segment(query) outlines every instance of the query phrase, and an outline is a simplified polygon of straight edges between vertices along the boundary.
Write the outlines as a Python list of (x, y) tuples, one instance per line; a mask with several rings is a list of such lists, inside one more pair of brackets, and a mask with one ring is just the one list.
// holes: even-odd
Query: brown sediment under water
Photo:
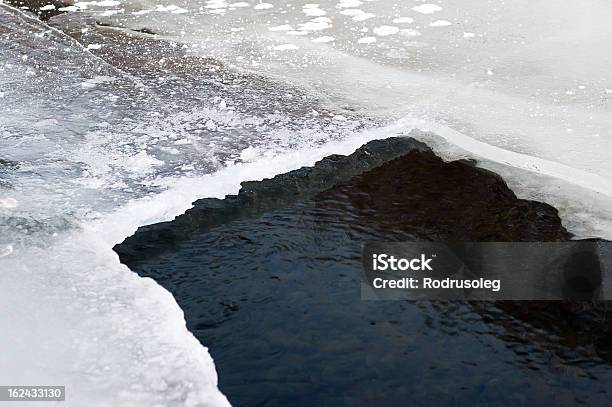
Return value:
[(608, 405), (612, 385), (611, 328), (605, 304), (558, 302), (518, 302), (364, 301), (360, 299), (361, 244), (367, 240), (390, 241), (566, 241), (572, 237), (563, 226), (555, 208), (547, 204), (518, 199), (499, 176), (466, 161), (444, 162), (423, 144), (407, 137), (369, 143), (349, 156), (331, 156), (312, 166), (259, 182), (244, 183), (239, 195), (195, 201), (193, 208), (173, 221), (144, 227), (115, 248), (124, 263), (141, 276), (151, 277), (171, 292), (184, 311), (188, 328), (212, 353), (219, 375), (219, 386), (234, 405), (578, 405)]

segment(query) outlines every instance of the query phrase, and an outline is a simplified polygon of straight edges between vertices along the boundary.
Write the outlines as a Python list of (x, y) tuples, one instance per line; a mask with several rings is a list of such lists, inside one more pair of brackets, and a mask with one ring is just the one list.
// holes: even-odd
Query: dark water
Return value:
[(444, 163), (429, 152), (413, 151), (403, 157), (285, 207), (248, 217), (236, 216), (234, 221), (181, 235), (154, 256), (136, 236), (117, 248), (124, 261), (141, 275), (151, 277), (172, 292), (185, 314), (188, 327), (209, 350), (218, 370), (220, 388), (234, 405), (609, 405), (612, 382), (609, 315), (600, 307), (586, 304), (497, 303), (368, 301), (360, 300), (360, 244), (367, 240), (461, 239), (470, 240), (565, 240), (569, 238), (552, 206), (517, 199), (499, 177), (464, 163)]

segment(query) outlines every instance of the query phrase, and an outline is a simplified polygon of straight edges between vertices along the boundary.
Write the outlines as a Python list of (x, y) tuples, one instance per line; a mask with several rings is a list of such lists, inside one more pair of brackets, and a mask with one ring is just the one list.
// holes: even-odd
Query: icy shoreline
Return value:
[[(241, 181), (270, 177), (306, 165), (331, 154), (349, 153), (369, 140), (411, 134), (431, 145), (444, 159), (469, 157), (482, 154), (500, 163), (484, 160), (480, 163), (502, 175), (518, 195), (558, 205), (566, 227), (578, 235), (612, 236), (612, 217), (607, 208), (605, 168), (589, 177), (595, 192), (537, 174), (563, 176), (572, 182), (585, 173), (569, 171), (562, 164), (528, 155), (524, 145), (493, 146), (453, 129), (453, 124), (383, 109), (405, 105), (440, 85), (439, 97), (456, 92), (453, 81), (424, 80), (424, 75), (395, 75), (397, 71), (339, 53), (323, 53), (323, 60), (332, 60), (331, 81), (321, 81), (333, 88), (309, 88), (312, 78), (322, 79), (313, 71), (297, 88), (289, 68), (285, 79), (262, 67), (276, 82), (244, 70), (231, 69), (214, 59), (200, 56), (187, 45), (192, 37), (175, 37), (172, 30), (157, 36), (146, 34), (159, 28), (111, 24), (115, 6), (53, 17), (49, 26), (24, 13), (0, 4), (0, 81), (9, 85), (0, 92), (0, 140), (4, 158), (19, 165), (3, 167), (0, 249), (1, 283), (7, 294), (0, 299), (2, 308), (9, 310), (1, 325), (14, 335), (3, 338), (3, 367), (3, 382), (66, 381), (68, 402), (75, 405), (176, 404), (227, 403), (217, 388), (213, 360), (185, 328), (183, 316), (174, 299), (159, 286), (137, 276), (122, 266), (110, 248), (145, 224), (168, 220), (186, 211), (196, 199), (237, 193)], [(166, 7), (157, 13), (177, 19), (179, 30), (187, 13)], [(373, 93), (378, 97), (377, 118), (364, 114)], [(606, 162), (593, 155), (588, 163), (568, 157), (563, 161), (593, 167)], [(468, 93), (481, 97), (479, 107), (495, 100), (493, 91)], [(272, 49), (273, 55), (298, 55), (297, 49)], [(393, 29), (385, 28), (377, 43), (391, 37)], [(363, 105), (346, 103), (358, 95)], [(385, 77), (370, 75), (372, 65)], [(236, 56), (251, 55), (249, 50), (240, 49)], [(257, 10), (261, 17), (275, 8)], [(413, 95), (415, 82), (423, 92)], [(439, 136), (414, 129), (433, 130)], [(316, 50), (330, 42), (319, 41)], [(271, 31), (275, 38), (285, 31)]]

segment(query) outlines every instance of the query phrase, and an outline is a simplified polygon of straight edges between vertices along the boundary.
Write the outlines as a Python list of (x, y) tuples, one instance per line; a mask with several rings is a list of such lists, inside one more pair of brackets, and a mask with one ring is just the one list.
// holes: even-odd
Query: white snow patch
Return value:
[(249, 146), (241, 152), (239, 157), (241, 161), (246, 162), (251, 162), (253, 161), (261, 155), (260, 151), (256, 148), (252, 146)]
[(400, 30), (399, 28), (395, 26), (383, 25), (384, 26), (377, 27), (373, 29), (374, 34), (378, 35), (379, 36), (386, 36), (393, 35), (399, 32)]
[(443, 27), (452, 25), (452, 23), (446, 20), (437, 20), (429, 24), (432, 27)]
[(145, 151), (141, 151), (135, 155), (128, 157), (124, 158), (121, 163), (123, 167), (130, 171), (134, 173), (140, 174), (144, 174), (153, 171), (153, 167), (163, 164), (163, 162), (151, 156)]
[(345, 9), (340, 12), (340, 14), (344, 15), (351, 16), (353, 21), (364, 21), (370, 18), (376, 17), (375, 16), (375, 14), (371, 13), (364, 12), (363, 10), (357, 9)]
[(331, 20), (325, 17), (321, 17), (316, 19), (315, 19), (305, 23), (299, 24), (299, 31), (318, 31), (327, 29), (331, 27)]
[(39, 10), (44, 11), (55, 10), (56, 8), (56, 6), (52, 4), (48, 4), (40, 8)]
[(320, 36), (322, 37), (318, 37), (311, 40), (314, 43), (326, 43), (334, 41), (334, 37), (328, 36)]
[(288, 43), (289, 44), (284, 44), (275, 46), (274, 45), (273, 50), (278, 51), (295, 50), (299, 48), (294, 44)]
[(463, 38), (471, 38), (475, 37), (475, 33), (469, 32), (464, 32), (463, 34)]
[(9, 245), (0, 246), (0, 258), (5, 257), (13, 253), (13, 246), (9, 244)]
[(122, 9), (118, 10), (107, 10), (102, 13), (102, 16), (111, 16), (119, 13), (125, 11)]
[(10, 209), (15, 208), (17, 207), (18, 203), (19, 202), (15, 199), (10, 197), (8, 198), (0, 198), (0, 208)]
[(290, 25), (284, 24), (286, 25), (282, 25), (271, 27), (269, 27), (269, 31), (277, 32), (280, 31), (292, 31), (293, 29)]
[(94, 76), (96, 77), (92, 78), (86, 80), (81, 83), (81, 87), (87, 89), (91, 89), (96, 87), (97, 85), (105, 83), (109, 83), (115, 81), (116, 78), (107, 76)]
[(410, 17), (400, 17), (393, 19), (393, 21), (394, 24), (399, 24), (410, 23), (414, 22), (414, 19)]
[(400, 35), (408, 36), (412, 37), (421, 36), (421, 32), (415, 29), (403, 29), (400, 31)]
[(341, 1), (337, 4), (336, 8), (352, 8), (360, 6), (363, 2), (359, 0), (339, 0)]
[(420, 13), (425, 14), (432, 14), (434, 13), (442, 10), (442, 7), (439, 6), (434, 4), (424, 4), (417, 6), (413, 7), (413, 10)]
[(317, 17), (326, 15), (327, 13), (326, 11), (320, 8), (318, 4), (308, 3), (303, 6), (302, 10), (305, 15), (312, 17)]
[(169, 12), (173, 14), (183, 14), (188, 12), (188, 10), (175, 5), (170, 5), (166, 6), (162, 5), (157, 5), (155, 9), (155, 11), (160, 12)]
[(360, 38), (357, 42), (360, 44), (369, 44), (374, 43), (378, 40), (374, 37), (362, 37), (364, 38)]
[(254, 6), (255, 11), (256, 10), (265, 10), (270, 9), (274, 7), (274, 5), (270, 3), (260, 3)]
[(211, 13), (219, 12), (228, 7), (228, 5), (225, 0), (210, 0), (206, 2), (205, 8), (210, 9), (212, 9)]

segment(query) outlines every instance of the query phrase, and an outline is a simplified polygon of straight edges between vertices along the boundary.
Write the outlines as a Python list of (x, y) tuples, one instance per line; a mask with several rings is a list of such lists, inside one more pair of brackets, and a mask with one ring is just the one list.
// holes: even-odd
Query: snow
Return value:
[(406, 24), (414, 22), (414, 19), (410, 17), (400, 17), (393, 19), (392, 23), (393, 22), (395, 24)]
[(4, 245), (0, 246), (0, 258), (8, 256), (12, 254), (13, 252), (13, 246), (9, 244), (10, 245)]
[(337, 3), (337, 8), (353, 8), (358, 7), (363, 4), (363, 2), (359, 0), (340, 0), (338, 4)]
[(275, 46), (272, 48), (276, 51), (278, 51), (295, 50), (299, 48), (294, 44), (291, 44), (289, 43), (287, 44), (283, 44)]
[(315, 19), (305, 23), (299, 24), (299, 31), (318, 31), (325, 30), (331, 27), (330, 20), (325, 17), (319, 17)]
[(413, 7), (413, 10), (422, 14), (432, 14), (438, 12), (442, 10), (442, 7), (439, 6), (434, 4), (424, 4), (417, 6)]
[(374, 43), (378, 40), (374, 37), (365, 37), (358, 39), (357, 43), (358, 42), (360, 44), (369, 44)]
[[(91, 96), (88, 85), (113, 87), (118, 94), (136, 85), (128, 78), (103, 64), (74, 41), (58, 32), (51, 35), (31, 35), (49, 32), (49, 27), (0, 4), (0, 27), (23, 40), (7, 47), (8, 36), (0, 35), (0, 82), (7, 84), (6, 104), (0, 104), (0, 145), (4, 158), (20, 163), (5, 173), (11, 189), (0, 186), (0, 307), (3, 311), (0, 329), (11, 334), (0, 336), (0, 383), (62, 383), (68, 390), (66, 406), (137, 405), (193, 406), (197, 405), (224, 406), (230, 405), (217, 387), (217, 377), (213, 361), (205, 348), (187, 331), (182, 312), (170, 294), (152, 280), (138, 277), (119, 262), (111, 247), (133, 231), (150, 213), (130, 213), (131, 222), (115, 223), (112, 213), (132, 199), (148, 199), (146, 195), (128, 191), (157, 173), (161, 161), (142, 148), (131, 153), (128, 144), (138, 145), (138, 136), (129, 137), (109, 113), (108, 91)], [(37, 64), (44, 64), (47, 69), (34, 78), (22, 76), (22, 72)], [(162, 218), (167, 213), (160, 204), (154, 211)], [(9, 219), (18, 220), (19, 227), (7, 227)], [(102, 230), (96, 229), (96, 221), (105, 223)], [(118, 240), (104, 240), (111, 234)], [(177, 204), (175, 198), (165, 206)], [(30, 126), (43, 121), (45, 126)], [(122, 102), (130, 99), (124, 92)]]
[(266, 10), (271, 9), (275, 6), (273, 4), (269, 3), (260, 3), (254, 6), (255, 11), (256, 10)]
[(158, 5), (155, 7), (155, 11), (160, 12), (169, 12), (173, 14), (183, 14), (188, 12), (188, 10), (184, 8), (180, 7), (176, 5)]
[(344, 15), (351, 16), (353, 21), (359, 22), (360, 21), (364, 21), (369, 19), (375, 17), (375, 14), (371, 13), (364, 12), (363, 10), (357, 9), (345, 9), (340, 12), (340, 14)]
[(452, 23), (446, 20), (437, 20), (429, 24), (432, 27), (444, 27), (452, 25)]
[(422, 35), (420, 31), (413, 29), (401, 29), (400, 32), (403, 35), (411, 37), (421, 36)]
[(318, 4), (309, 3), (304, 5), (302, 10), (305, 15), (312, 17), (318, 17), (326, 15), (327, 13), (326, 11), (320, 8)]
[(293, 29), (290, 25), (284, 24), (286, 25), (282, 25), (271, 27), (269, 27), (269, 30), (272, 31), (292, 31)]
[(379, 36), (384, 36), (393, 35), (399, 32), (399, 28), (395, 26), (383, 25), (384, 26), (377, 27), (373, 29), (374, 34), (378, 35)]
[(322, 37), (318, 37), (311, 40), (314, 43), (326, 43), (334, 41), (334, 38), (330, 36), (320, 36)]
[(255, 160), (260, 154), (259, 150), (255, 147), (249, 146), (241, 152), (239, 157), (241, 161), (246, 162), (251, 162)]
[(15, 208), (18, 206), (18, 202), (16, 199), (9, 197), (5, 197), (7, 198), (0, 198), (0, 208), (11, 209)]
[[(429, 143), (447, 159), (468, 157), (501, 174), (520, 197), (543, 201), (558, 207), (565, 226), (578, 235), (612, 238), (612, 141), (612, 60), (608, 57), (612, 3), (592, 0), (553, 7), (543, 0), (432, 2), (382, 0), (371, 2), (331, 0), (305, 4), (272, 3), (265, 13), (253, 13), (254, 2), (164, 2), (141, 0), (120, 2), (129, 11), (104, 18), (113, 24), (130, 29), (151, 28), (191, 56), (214, 57), (236, 70), (271, 78), (260, 100), (246, 107), (239, 84), (197, 94), (195, 79), (173, 78), (172, 91), (188, 92), (188, 97), (171, 96), (170, 85), (143, 83), (108, 65), (59, 32), (0, 6), (0, 146), (4, 158), (21, 163), (18, 169), (6, 172), (11, 189), (0, 186), (0, 219), (20, 219), (22, 230), (0, 221), (0, 308), (7, 310), (0, 329), (13, 335), (0, 337), (0, 382), (63, 383), (72, 389), (67, 405), (228, 405), (218, 388), (214, 364), (206, 349), (187, 331), (181, 311), (170, 295), (151, 280), (140, 278), (121, 265), (110, 248), (141, 225), (174, 218), (198, 198), (237, 192), (240, 181), (272, 176), (334, 153), (348, 153), (369, 139), (411, 134)], [(354, 119), (343, 112), (331, 118), (321, 106), (290, 97), (287, 88), (310, 89), (332, 109), (350, 106), (376, 128), (356, 131)], [(119, 4), (85, 2), (64, 9), (95, 17)], [(304, 105), (300, 115), (260, 111), (260, 106), (289, 106)], [(7, 46), (7, 32), (23, 37)], [(25, 365), (40, 367), (13, 377)], [(101, 38), (95, 44), (113, 52)], [(225, 14), (209, 15), (209, 10), (227, 10)]]

